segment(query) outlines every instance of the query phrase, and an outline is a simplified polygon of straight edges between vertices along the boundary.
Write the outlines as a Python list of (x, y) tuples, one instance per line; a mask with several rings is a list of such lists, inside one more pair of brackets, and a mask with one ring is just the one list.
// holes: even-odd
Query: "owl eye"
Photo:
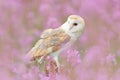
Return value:
[(77, 23), (73, 23), (74, 26), (77, 26), (79, 24)]

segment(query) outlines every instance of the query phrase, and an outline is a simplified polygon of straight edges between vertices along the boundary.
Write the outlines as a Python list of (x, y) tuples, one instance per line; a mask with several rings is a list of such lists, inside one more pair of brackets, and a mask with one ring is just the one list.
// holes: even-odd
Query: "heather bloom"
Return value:
[[(66, 0), (0, 0), (0, 76), (1, 80), (120, 80), (120, 40), (120, 0)], [(28, 61), (24, 58), (27, 53), (38, 39), (39, 39), (40, 35), (44, 29), (51, 28), (55, 28), (61, 25), (66, 19), (70, 14), (76, 14), (81, 16), (84, 18), (86, 26), (84, 33), (81, 36), (76, 44), (62, 53), (59, 60), (61, 64), (60, 72), (58, 73), (52, 71), (47, 77), (43, 69), (43, 65), (39, 65)], [(52, 67), (51, 66), (50, 67), (48, 63), (48, 68)]]
[(60, 25), (59, 21), (54, 17), (50, 17), (48, 20), (48, 21), (45, 26), (48, 28), (55, 28), (55, 26)]
[(108, 77), (108, 76), (105, 70), (104, 69), (102, 70), (101, 68), (98, 72), (97, 79), (95, 80), (109, 80)]
[(77, 65), (81, 63), (81, 59), (80, 55), (78, 51), (73, 49), (69, 49), (71, 50), (68, 50), (66, 54), (63, 54), (67, 56), (66, 57), (67, 62), (73, 65)]
[(113, 54), (109, 54), (106, 58), (106, 62), (109, 64), (113, 63), (115, 66), (117, 63), (115, 57), (115, 55)]

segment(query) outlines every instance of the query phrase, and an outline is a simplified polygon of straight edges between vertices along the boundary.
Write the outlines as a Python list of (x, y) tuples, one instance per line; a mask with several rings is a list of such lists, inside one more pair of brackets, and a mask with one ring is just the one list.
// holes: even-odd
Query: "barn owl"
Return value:
[(31, 49), (27, 55), (28, 56), (29, 56), (32, 61), (37, 60), (38, 60), (38, 61), (40, 64), (45, 57), (46, 56), (52, 56), (56, 63), (56, 64), (58, 68), (60, 64), (58, 58), (59, 54), (64, 50), (75, 42), (79, 37), (83, 31), (85, 26), (85, 22), (84, 22), (83, 18), (79, 17), (81, 16), (75, 15), (70, 15), (65, 23), (59, 27), (55, 29), (48, 29), (44, 31), (43, 32), (40, 37), (40, 38), (33, 48)]

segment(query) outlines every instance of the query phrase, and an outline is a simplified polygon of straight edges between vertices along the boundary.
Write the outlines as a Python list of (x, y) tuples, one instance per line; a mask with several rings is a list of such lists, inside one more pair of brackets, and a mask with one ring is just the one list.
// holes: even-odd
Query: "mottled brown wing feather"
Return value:
[(35, 45), (31, 50), (29, 53), (30, 54), (32, 58), (30, 59), (35, 60), (37, 59), (35, 58), (39, 58), (39, 57), (47, 55), (56, 51), (59, 50), (62, 45), (67, 43), (70, 39), (70, 36), (65, 33), (64, 30), (60, 29), (49, 29), (45, 31), (44, 31), (42, 35), (41, 34), (41, 38)]

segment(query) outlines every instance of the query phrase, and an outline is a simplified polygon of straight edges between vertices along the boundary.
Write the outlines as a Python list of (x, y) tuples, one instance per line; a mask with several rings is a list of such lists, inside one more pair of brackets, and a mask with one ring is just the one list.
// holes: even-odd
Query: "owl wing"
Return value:
[(47, 29), (49, 30), (45, 30), (42, 34), (40, 39), (30, 51), (28, 54), (30, 57), (31, 55), (31, 60), (37, 60), (35, 59), (42, 57), (40, 56), (45, 56), (50, 54), (56, 51), (57, 51), (65, 44), (70, 40), (70, 36), (66, 34), (64, 30), (60, 29)]

